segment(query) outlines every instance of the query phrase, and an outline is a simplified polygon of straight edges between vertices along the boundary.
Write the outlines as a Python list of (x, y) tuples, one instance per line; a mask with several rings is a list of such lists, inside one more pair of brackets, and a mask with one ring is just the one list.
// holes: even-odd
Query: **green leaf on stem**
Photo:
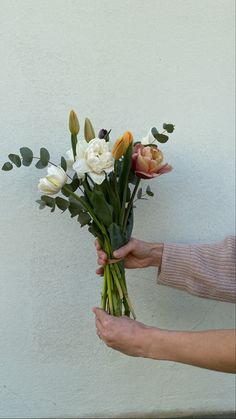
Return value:
[(55, 200), (55, 202), (58, 208), (60, 209), (64, 212), (69, 206), (69, 204), (68, 200), (66, 200), (61, 197), (56, 197)]
[(115, 224), (117, 223), (113, 223), (108, 227), (108, 231), (111, 243), (112, 249), (115, 250), (122, 246), (122, 245), (126, 244), (126, 240), (119, 225)]
[(33, 154), (32, 150), (27, 147), (22, 147), (21, 149), (20, 147), (20, 151), (22, 158), (22, 164), (25, 166), (30, 166), (31, 162), (32, 164), (33, 158)]
[(146, 193), (147, 195), (152, 197), (153, 195), (154, 197), (154, 194), (151, 190), (149, 184), (146, 189)]
[(36, 200), (36, 201), (39, 205), (39, 209), (41, 210), (45, 208), (46, 207), (46, 203), (42, 200)]
[(100, 230), (97, 226), (95, 222), (93, 221), (90, 225), (88, 229), (88, 231), (92, 234), (93, 234), (94, 237), (99, 239), (100, 244), (103, 246), (103, 236)]
[(5, 171), (9, 171), (13, 169), (13, 167), (12, 163), (8, 162), (5, 162), (3, 166), (2, 165), (2, 170)]
[(164, 143), (168, 141), (169, 137), (167, 135), (159, 133), (155, 127), (154, 126), (151, 130), (152, 134), (157, 141), (161, 143)]
[(83, 213), (80, 213), (77, 219), (78, 221), (81, 225), (82, 228), (85, 225), (90, 223), (91, 219), (90, 215), (86, 212), (81, 212)]
[(19, 168), (21, 165), (21, 159), (19, 155), (13, 154), (9, 154), (8, 156), (9, 160), (13, 163)]
[(174, 130), (175, 129), (175, 125), (168, 123), (164, 123), (163, 125), (163, 129), (165, 129), (168, 133), (172, 133)]
[(45, 205), (51, 208), (51, 212), (53, 212), (55, 209), (55, 198), (53, 198), (47, 195), (42, 195), (41, 198), (41, 200), (45, 202)]
[(142, 188), (140, 188), (137, 193), (137, 199), (141, 199), (142, 197)]
[(65, 159), (62, 155), (61, 160), (61, 166), (62, 168), (66, 173), (67, 169), (67, 164)]
[(50, 159), (50, 155), (47, 149), (45, 148), (41, 148), (40, 151), (40, 159), (43, 164), (48, 165), (48, 163)]
[(112, 206), (107, 203), (105, 199), (104, 194), (100, 191), (94, 189), (92, 194), (91, 195), (90, 200), (94, 210), (94, 212), (97, 218), (102, 221), (103, 224), (107, 227), (112, 223), (113, 211), (113, 210)]

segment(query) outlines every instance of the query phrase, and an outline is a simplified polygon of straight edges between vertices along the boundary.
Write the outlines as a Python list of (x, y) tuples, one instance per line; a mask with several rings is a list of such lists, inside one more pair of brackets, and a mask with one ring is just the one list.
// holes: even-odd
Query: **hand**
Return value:
[[(154, 266), (161, 267), (162, 256), (163, 250), (164, 245), (160, 243), (150, 243), (132, 238), (131, 238), (129, 242), (125, 245), (114, 251), (113, 256), (118, 259), (124, 258), (124, 263), (126, 268), (134, 269), (135, 268), (144, 268), (150, 266)], [(98, 260), (97, 260), (99, 265), (103, 265), (109, 262), (108, 258), (106, 254), (102, 249), (100, 243), (96, 239), (95, 244), (97, 252)], [(101, 267), (96, 270), (96, 274), (103, 275), (103, 268)]]
[(125, 316), (119, 317), (115, 317), (107, 314), (106, 312), (99, 308), (94, 308), (93, 311), (95, 315), (96, 319), (96, 323), (97, 333), (100, 339), (104, 341), (106, 345), (125, 354), (130, 356), (141, 357), (146, 357), (150, 343), (149, 342), (149, 334), (148, 332), (151, 328), (141, 323), (131, 319)]

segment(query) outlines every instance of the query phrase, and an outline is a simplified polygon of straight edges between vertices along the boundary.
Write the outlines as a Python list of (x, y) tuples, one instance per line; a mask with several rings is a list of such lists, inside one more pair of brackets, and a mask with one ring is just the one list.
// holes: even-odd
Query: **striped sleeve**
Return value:
[(188, 245), (164, 244), (161, 268), (158, 279), (158, 283), (187, 291), (192, 294), (202, 297), (229, 302), (236, 302), (236, 287), (235, 264), (236, 260), (235, 247), (235, 236), (229, 236), (222, 242), (214, 244)]

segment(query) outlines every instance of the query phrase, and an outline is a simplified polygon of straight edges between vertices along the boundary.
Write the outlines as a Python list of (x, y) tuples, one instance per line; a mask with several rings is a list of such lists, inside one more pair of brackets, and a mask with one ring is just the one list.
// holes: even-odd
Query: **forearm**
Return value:
[(146, 351), (143, 356), (154, 359), (172, 361), (224, 372), (228, 372), (232, 373), (236, 372), (236, 357), (235, 353), (236, 343), (236, 337), (235, 330), (211, 330), (195, 332), (169, 331), (153, 328), (149, 328), (145, 331), (148, 335)]

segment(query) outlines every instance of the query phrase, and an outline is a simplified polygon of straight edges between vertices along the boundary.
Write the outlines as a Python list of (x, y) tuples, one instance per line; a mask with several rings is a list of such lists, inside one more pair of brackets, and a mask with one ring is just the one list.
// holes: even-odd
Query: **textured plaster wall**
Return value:
[[(0, 0), (0, 157), (2, 166), (9, 152), (17, 152), (21, 145), (32, 147), (36, 153), (40, 145), (46, 146), (55, 160), (69, 148), (67, 117), (71, 107), (76, 110), (81, 120), (88, 115), (98, 130), (102, 127), (112, 128), (113, 139), (129, 128), (137, 138), (146, 133), (150, 126), (169, 121), (176, 123), (176, 131), (171, 141), (162, 147), (168, 160), (174, 167), (174, 171), (150, 184), (156, 193), (154, 199), (137, 203), (134, 236), (152, 241), (190, 242), (215, 242), (234, 232), (234, 2), (230, 0), (124, 0), (120, 1), (76, 0)], [(127, 357), (104, 346), (97, 338), (91, 308), (99, 303), (101, 280), (95, 276), (96, 260), (93, 240), (88, 233), (66, 215), (39, 211), (34, 201), (38, 199), (37, 182), (44, 172), (33, 168), (16, 169), (10, 173), (0, 172), (0, 255), (0, 418), (171, 417), (202, 412), (225, 412), (234, 410), (234, 377), (187, 366)], [(234, 305), (196, 298), (179, 291), (156, 285), (156, 270), (128, 271), (128, 286), (140, 321), (165, 328), (193, 330), (212, 328), (229, 328), (234, 326)]]

